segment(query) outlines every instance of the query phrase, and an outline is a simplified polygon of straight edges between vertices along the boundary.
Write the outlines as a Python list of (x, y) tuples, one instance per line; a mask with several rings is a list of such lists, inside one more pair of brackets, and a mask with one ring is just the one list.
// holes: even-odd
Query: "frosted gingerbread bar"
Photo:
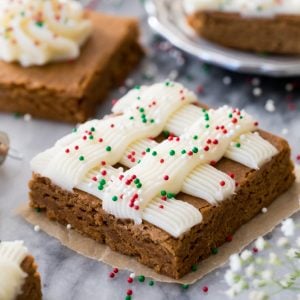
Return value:
[(81, 125), (72, 133), (57, 141), (53, 147), (38, 155), (31, 162), (33, 177), (30, 183), (30, 206), (45, 211), (48, 217), (63, 224), (69, 224), (77, 231), (101, 243), (105, 243), (114, 250), (129, 255), (158, 272), (174, 278), (180, 278), (191, 270), (192, 266), (207, 257), (241, 226), (259, 213), (292, 185), (295, 179), (290, 158), (290, 148), (285, 140), (258, 129), (258, 123), (245, 111), (225, 106), (215, 109), (207, 109), (199, 106), (196, 96), (179, 83), (167, 81), (150, 86), (138, 86), (118, 101), (112, 109), (113, 115), (101, 120), (93, 120)]
[(300, 46), (299, 42), (300, 36), (300, 1), (288, 0), (279, 1), (273, 0), (209, 0), (184, 0), (184, 6), (188, 15), (188, 22), (196, 31), (201, 36), (207, 39), (227, 47), (258, 52), (262, 52), (284, 54), (300, 54)]
[(86, 11), (82, 8), (79, 2), (74, 0), (10, 0), (0, 4), (0, 111), (29, 114), (35, 117), (78, 123), (86, 120), (96, 112), (97, 104), (104, 100), (111, 89), (120, 84), (135, 67), (142, 57), (143, 51), (139, 43), (139, 30), (137, 20), (106, 15), (98, 12)]
[(22, 241), (14, 241), (10, 242), (2, 241), (0, 244), (0, 299), (5, 300), (40, 300), (42, 297), (40, 276), (37, 270), (37, 266), (33, 257), (29, 254), (28, 249), (24, 246)]

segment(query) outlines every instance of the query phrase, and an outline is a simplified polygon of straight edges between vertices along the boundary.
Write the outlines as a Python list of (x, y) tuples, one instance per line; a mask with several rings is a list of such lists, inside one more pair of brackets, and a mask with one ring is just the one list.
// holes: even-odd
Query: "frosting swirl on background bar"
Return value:
[(85, 18), (83, 8), (78, 2), (71, 0), (2, 0), (0, 4), (0, 59), (6, 62), (19, 62), (22, 66), (26, 67), (34, 65), (43, 65), (50, 62), (76, 59), (80, 53), (80, 48), (91, 34), (92, 26), (90, 21)]
[(189, 13), (193, 13), (199, 11), (209, 11), (213, 10), (218, 11), (239, 13), (243, 15), (256, 16), (260, 17), (263, 16), (273, 16), (279, 14), (300, 14), (300, 0), (184, 0), (184, 4), (185, 10)]

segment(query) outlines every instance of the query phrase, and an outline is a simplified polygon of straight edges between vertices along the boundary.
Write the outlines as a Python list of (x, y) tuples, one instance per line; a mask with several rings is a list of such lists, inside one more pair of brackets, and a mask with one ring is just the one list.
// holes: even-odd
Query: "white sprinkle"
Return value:
[(133, 279), (134, 279), (136, 275), (134, 274), (136, 273), (132, 273), (128, 276)]
[(252, 257), (252, 253), (251, 251), (246, 249), (246, 250), (243, 251), (240, 256), (243, 261), (247, 261), (248, 260)]
[(289, 92), (293, 91), (294, 87), (293, 88), (293, 84), (289, 83), (288, 82), (285, 86), (285, 90)]
[(262, 213), (267, 213), (268, 209), (265, 207), (262, 208)]
[(237, 272), (241, 270), (242, 264), (241, 260), (238, 254), (234, 254), (230, 256), (229, 261), (230, 268), (233, 272)]
[(289, 131), (287, 128), (283, 128), (281, 132), (283, 135), (287, 135)]
[(67, 224), (66, 228), (69, 230), (72, 228), (71, 224)]
[(40, 226), (39, 225), (35, 225), (34, 227), (34, 231), (37, 232), (41, 231), (40, 230)]
[(261, 95), (262, 93), (262, 89), (258, 87), (254, 88), (252, 92), (253, 92), (253, 95), (257, 97)]
[(259, 86), (260, 84), (260, 79), (256, 77), (251, 80), (251, 84), (254, 86)]
[(294, 219), (289, 218), (283, 221), (281, 226), (281, 230), (286, 237), (293, 236), (295, 232), (295, 224), (293, 220)]
[(226, 76), (224, 77), (223, 78), (223, 84), (225, 85), (229, 85), (233, 82), (232, 81), (231, 77), (227, 76)]
[(29, 114), (25, 114), (24, 117), (24, 121), (27, 122), (31, 121), (32, 120), (32, 116)]
[(276, 109), (274, 101), (271, 99), (267, 100), (267, 101), (265, 105), (265, 109), (269, 112), (274, 112)]
[(267, 244), (263, 237), (258, 237), (256, 241), (255, 242), (255, 247), (260, 251), (261, 251), (265, 248)]

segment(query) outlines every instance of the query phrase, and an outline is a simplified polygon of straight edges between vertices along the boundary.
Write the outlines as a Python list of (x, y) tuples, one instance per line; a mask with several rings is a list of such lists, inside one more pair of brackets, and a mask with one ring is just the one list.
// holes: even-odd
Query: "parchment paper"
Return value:
[(210, 272), (225, 264), (231, 254), (239, 252), (258, 237), (266, 234), (269, 232), (284, 219), (289, 217), (299, 210), (300, 190), (300, 168), (296, 168), (296, 174), (297, 178), (296, 182), (291, 189), (276, 200), (268, 207), (267, 213), (262, 213), (243, 226), (234, 234), (232, 242), (226, 243), (219, 248), (218, 254), (212, 255), (198, 265), (197, 271), (191, 273), (178, 280), (173, 279), (163, 275), (158, 274), (151, 269), (139, 263), (133, 258), (118, 253), (111, 250), (106, 245), (100, 244), (89, 238), (83, 236), (73, 230), (66, 229), (66, 227), (47, 219), (44, 213), (37, 213), (26, 205), (19, 208), (18, 213), (26, 219), (29, 223), (40, 226), (41, 230), (56, 238), (65, 246), (85, 256), (121, 269), (126, 269), (138, 274), (142, 274), (147, 277), (150, 277), (157, 281), (173, 283), (192, 284)]

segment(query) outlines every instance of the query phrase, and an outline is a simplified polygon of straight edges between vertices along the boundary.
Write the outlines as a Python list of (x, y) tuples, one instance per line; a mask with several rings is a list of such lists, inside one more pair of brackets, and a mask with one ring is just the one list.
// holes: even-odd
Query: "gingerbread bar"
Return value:
[(22, 241), (15, 241), (13, 242), (1, 242), (0, 245), (0, 299), (32, 300), (38, 300), (42, 298), (40, 276), (37, 270), (37, 266), (32, 256), (28, 252), (27, 248), (24, 246)]
[(185, 0), (186, 5), (188, 12), (188, 22), (195, 30), (199, 35), (211, 41), (227, 47), (235, 48), (237, 49), (262, 53), (289, 54), (300, 54), (300, 47), (298, 41), (300, 37), (300, 5), (294, 2), (293, 6), (289, 1), (272, 1), (272, 6), (269, 1), (262, 5), (256, 4), (252, 1), (227, 1), (223, 1), (221, 5), (217, 5), (217, 1), (210, 1), (208, 7), (203, 1), (202, 5), (196, 5), (194, 0)]
[(180, 278), (189, 272), (193, 265), (207, 257), (241, 226), (259, 213), (292, 185), (295, 179), (288, 143), (282, 139), (257, 128), (259, 123), (244, 111), (225, 106), (217, 109), (200, 108), (196, 96), (178, 83), (168, 81), (148, 87), (137, 87), (118, 101), (112, 111), (114, 115), (101, 120), (90, 121), (78, 127), (76, 131), (58, 141), (55, 146), (36, 156), (31, 162), (33, 177), (30, 183), (30, 206), (45, 211), (48, 217), (63, 224), (71, 224), (73, 229), (101, 243), (105, 243), (113, 250), (136, 257), (139, 261), (158, 272), (174, 278)]
[[(71, 122), (82, 122), (95, 113), (97, 104), (105, 98), (111, 89), (121, 83), (137, 64), (143, 55), (143, 51), (138, 41), (139, 37), (138, 22), (133, 19), (110, 16), (101, 13), (88, 11), (82, 12), (82, 16), (78, 18), (78, 2), (73, 0), (63, 1), (38, 1), (17, 2), (17, 9), (12, 4), (7, 10), (9, 14), (18, 9), (24, 13), (23, 17), (28, 19), (36, 39), (29, 44), (27, 49), (22, 43), (14, 34), (13, 28), (4, 28), (0, 35), (0, 111), (30, 114), (35, 117)], [(49, 21), (49, 16), (35, 20), (35, 14), (28, 9), (26, 5), (37, 6), (36, 11), (43, 5), (48, 9), (53, 9), (57, 19)], [(63, 20), (59, 16), (70, 14), (69, 19)], [(74, 15), (70, 13), (71, 9), (75, 4)], [(56, 7), (61, 2), (60, 8)]]

